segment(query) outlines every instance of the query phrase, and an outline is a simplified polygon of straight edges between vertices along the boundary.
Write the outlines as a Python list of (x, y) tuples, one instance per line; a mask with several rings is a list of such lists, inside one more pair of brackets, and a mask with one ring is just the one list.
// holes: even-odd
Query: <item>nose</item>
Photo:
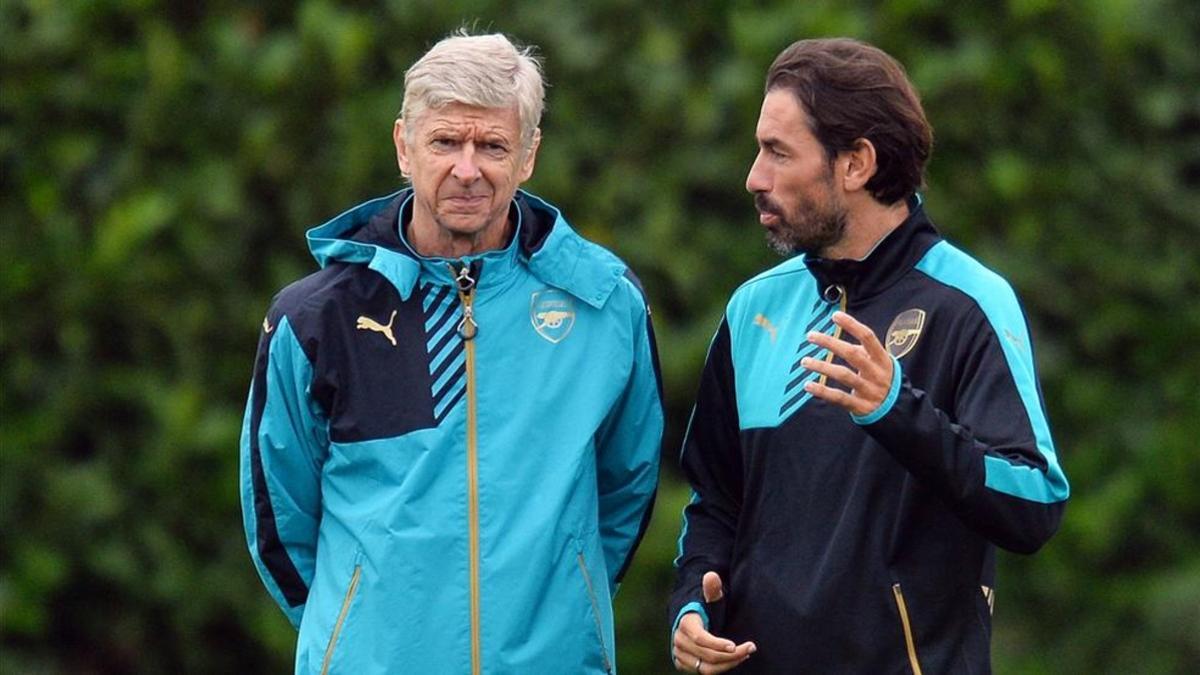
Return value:
[(762, 166), (762, 152), (759, 152), (752, 165), (746, 179), (745, 186), (748, 192), (752, 193), (767, 192), (770, 188), (769, 176)]
[(474, 158), (475, 148), (473, 143), (465, 143), (456, 159), (451, 172), (454, 178), (464, 184), (470, 184), (479, 178), (481, 174), (479, 167)]

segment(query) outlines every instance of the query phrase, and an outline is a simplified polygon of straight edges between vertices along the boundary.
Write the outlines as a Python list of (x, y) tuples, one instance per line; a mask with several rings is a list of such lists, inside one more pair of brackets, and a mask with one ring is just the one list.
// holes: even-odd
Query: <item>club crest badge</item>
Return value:
[(559, 343), (568, 336), (574, 325), (576, 317), (575, 304), (571, 296), (563, 291), (555, 289), (546, 289), (531, 294), (530, 314), (531, 324), (538, 335), (552, 343)]
[(893, 320), (886, 333), (885, 346), (889, 354), (898, 359), (910, 352), (915, 346), (920, 337), (926, 318), (926, 314), (924, 310), (914, 308), (903, 311)]

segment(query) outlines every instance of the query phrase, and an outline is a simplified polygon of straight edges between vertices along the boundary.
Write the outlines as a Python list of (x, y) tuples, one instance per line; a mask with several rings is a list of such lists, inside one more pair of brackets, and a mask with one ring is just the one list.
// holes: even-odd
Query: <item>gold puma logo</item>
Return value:
[(777, 330), (767, 318), (763, 314), (759, 313), (754, 318), (754, 324), (766, 330), (770, 336), (771, 342), (775, 342), (777, 335)]
[(392, 331), (392, 324), (398, 312), (394, 309), (388, 322), (385, 326), (366, 316), (358, 316), (356, 326), (357, 330), (368, 330), (381, 333), (395, 347), (397, 344)]
[(274, 326), (270, 325), (268, 317), (264, 317), (262, 327), (264, 334), (270, 334), (274, 330)]

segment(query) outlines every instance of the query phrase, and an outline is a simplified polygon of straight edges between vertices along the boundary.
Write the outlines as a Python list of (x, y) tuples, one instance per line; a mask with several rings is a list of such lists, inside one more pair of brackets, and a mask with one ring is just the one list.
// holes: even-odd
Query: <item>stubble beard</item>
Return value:
[(768, 247), (781, 256), (790, 257), (799, 253), (811, 256), (819, 256), (830, 247), (841, 241), (845, 233), (848, 217), (845, 209), (839, 205), (833, 205), (823, 208), (811, 200), (803, 199), (794, 213), (789, 213), (760, 193), (755, 196), (756, 207), (761, 211), (772, 213), (779, 218), (777, 227), (765, 231)]

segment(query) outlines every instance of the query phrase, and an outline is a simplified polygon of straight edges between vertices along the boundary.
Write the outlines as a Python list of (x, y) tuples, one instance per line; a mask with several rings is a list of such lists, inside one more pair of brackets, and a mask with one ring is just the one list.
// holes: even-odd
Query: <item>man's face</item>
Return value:
[(394, 137), (400, 169), (410, 178), (414, 192), (413, 228), (436, 227), (438, 236), (456, 238), (482, 238), (488, 231), (503, 230), (510, 203), (518, 186), (532, 175), (537, 146), (537, 138), (528, 150), (521, 147), (519, 116), (516, 108), (484, 108), (453, 102), (443, 107), (428, 110), (413, 121), (415, 128), (406, 130), (404, 122), (397, 122)]
[(847, 223), (847, 209), (836, 187), (833, 169), (822, 146), (808, 127), (808, 117), (794, 95), (784, 89), (773, 89), (764, 97), (756, 132), (759, 151), (747, 177), (746, 189), (755, 195), (755, 203), (770, 247), (783, 256), (799, 252), (818, 255), (842, 239)]

